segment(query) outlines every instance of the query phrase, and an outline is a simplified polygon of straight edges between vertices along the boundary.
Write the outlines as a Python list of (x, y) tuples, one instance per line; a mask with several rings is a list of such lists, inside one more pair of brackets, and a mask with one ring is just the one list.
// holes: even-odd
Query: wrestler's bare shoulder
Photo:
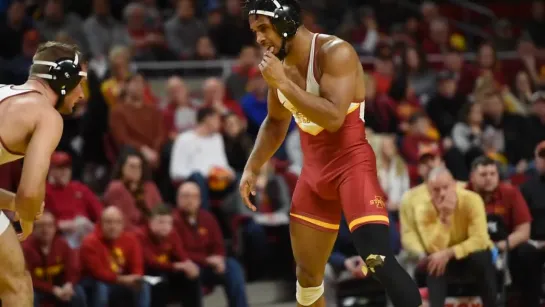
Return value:
[[(45, 121), (52, 124), (62, 124), (63, 120), (60, 114), (49, 102), (45, 101), (46, 99), (43, 94), (36, 92), (29, 92), (24, 94), (10, 97), (1, 103), (0, 104), (0, 117), (10, 119), (19, 119), (27, 123), (36, 123), (39, 121)], [(15, 121), (19, 122), (21, 121), (17, 120)]]
[(327, 54), (332, 52), (336, 54), (341, 53), (340, 55), (357, 55), (357, 53), (352, 45), (346, 41), (334, 35), (321, 34), (318, 38), (320, 45), (320, 51)]

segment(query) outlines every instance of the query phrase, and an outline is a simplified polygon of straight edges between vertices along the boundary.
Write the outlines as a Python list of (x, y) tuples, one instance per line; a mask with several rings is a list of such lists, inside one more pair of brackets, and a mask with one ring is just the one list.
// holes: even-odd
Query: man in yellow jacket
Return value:
[(420, 258), (427, 272), (427, 282), (431, 307), (443, 307), (447, 294), (447, 281), (445, 277), (445, 272), (470, 270), (471, 274), (477, 278), (478, 289), (484, 307), (495, 306), (496, 302), (496, 286), (495, 271), (490, 250), (493, 246), (488, 234), (486, 216), (483, 200), (478, 194), (464, 189), (458, 185), (448, 170), (442, 166), (434, 169), (430, 172), (426, 185), (427, 189), (416, 193), (410, 193), (403, 198), (400, 210), (401, 237), (403, 248), (408, 252)]

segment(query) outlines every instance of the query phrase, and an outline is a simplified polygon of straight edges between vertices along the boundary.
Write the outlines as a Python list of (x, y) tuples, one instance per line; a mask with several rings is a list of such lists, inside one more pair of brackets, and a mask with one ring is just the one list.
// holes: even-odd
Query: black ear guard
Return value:
[(60, 99), (65, 96), (77, 87), (83, 77), (87, 77), (87, 73), (82, 71), (80, 62), (77, 52), (73, 59), (67, 58), (62, 58), (54, 62), (48, 61), (34, 60), (33, 65), (44, 65), (49, 66), (48, 73), (37, 73), (33, 75), (47, 80), (48, 83), (54, 92), (58, 94)]

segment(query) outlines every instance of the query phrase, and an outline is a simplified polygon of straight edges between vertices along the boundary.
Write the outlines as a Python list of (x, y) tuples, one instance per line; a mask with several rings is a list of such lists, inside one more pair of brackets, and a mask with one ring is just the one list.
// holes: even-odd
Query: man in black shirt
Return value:
[[(533, 220), (531, 225), (530, 244), (526, 244), (517, 252), (522, 261), (517, 262), (519, 273), (518, 275), (525, 279), (514, 283), (521, 285), (524, 291), (523, 300), (523, 306), (530, 307), (536, 307), (540, 306), (540, 297), (542, 281), (542, 268), (545, 262), (545, 140), (537, 145), (535, 152), (535, 160), (537, 173), (530, 179), (521, 186), (521, 191), (529, 207)], [(513, 274), (513, 278), (518, 277)]]

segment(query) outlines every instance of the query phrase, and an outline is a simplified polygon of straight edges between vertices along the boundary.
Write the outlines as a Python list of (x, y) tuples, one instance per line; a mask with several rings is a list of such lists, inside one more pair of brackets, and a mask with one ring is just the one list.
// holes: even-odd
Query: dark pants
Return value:
[(256, 223), (253, 219), (249, 219), (242, 227), (242, 239), (240, 243), (242, 252), (242, 256), (243, 262), (247, 265), (246, 270), (248, 281), (256, 280), (262, 277), (266, 274), (269, 253), (268, 238), (266, 232), (265, 227)]
[(204, 286), (212, 287), (219, 284), (223, 285), (226, 294), (229, 307), (249, 307), (245, 290), (245, 281), (242, 269), (239, 263), (234, 258), (226, 258), (225, 272), (222, 274), (217, 274), (209, 267), (201, 267), (200, 278)]
[(489, 250), (486, 251), (476, 252), (460, 260), (452, 260), (448, 263), (446, 273), (440, 277), (427, 275), (427, 283), (429, 294), (429, 299), (430, 307), (444, 307), (447, 294), (447, 280), (449, 275), (459, 275), (458, 272), (468, 272), (476, 278), (476, 286), (484, 307), (496, 307), (496, 297), (497, 293), (496, 276), (495, 268), (492, 262), (492, 256)]
[(198, 278), (193, 280), (186, 277), (184, 273), (170, 273), (161, 274), (158, 272), (147, 272), (154, 276), (162, 276), (164, 281), (152, 287), (152, 307), (165, 307), (171, 302), (179, 302), (182, 307), (203, 307), (202, 299), (203, 297), (200, 280)]
[[(82, 280), (81, 284), (89, 292), (91, 299), (91, 307), (103, 307), (108, 306), (123, 307), (127, 306), (142, 307), (150, 307), (151, 303), (151, 288), (148, 283), (142, 282), (139, 289), (128, 288), (124, 286), (100, 281), (89, 278)], [(127, 299), (132, 302), (127, 304)]]
[(542, 281), (542, 269), (545, 262), (545, 251), (537, 249), (537, 248), (527, 243), (523, 243), (512, 250), (509, 254), (510, 258), (509, 260), (510, 270), (513, 280), (514, 286), (521, 292), (522, 306), (527, 307), (540, 307), (540, 300)]
[(75, 285), (73, 288), (75, 293), (71, 300), (67, 302), (62, 301), (55, 297), (53, 294), (49, 293), (42, 292), (38, 290), (34, 290), (34, 307), (39, 307), (42, 303), (47, 302), (54, 302), (54, 306), (59, 307), (87, 307), (86, 300), (86, 296), (84, 291), (81, 286)]

